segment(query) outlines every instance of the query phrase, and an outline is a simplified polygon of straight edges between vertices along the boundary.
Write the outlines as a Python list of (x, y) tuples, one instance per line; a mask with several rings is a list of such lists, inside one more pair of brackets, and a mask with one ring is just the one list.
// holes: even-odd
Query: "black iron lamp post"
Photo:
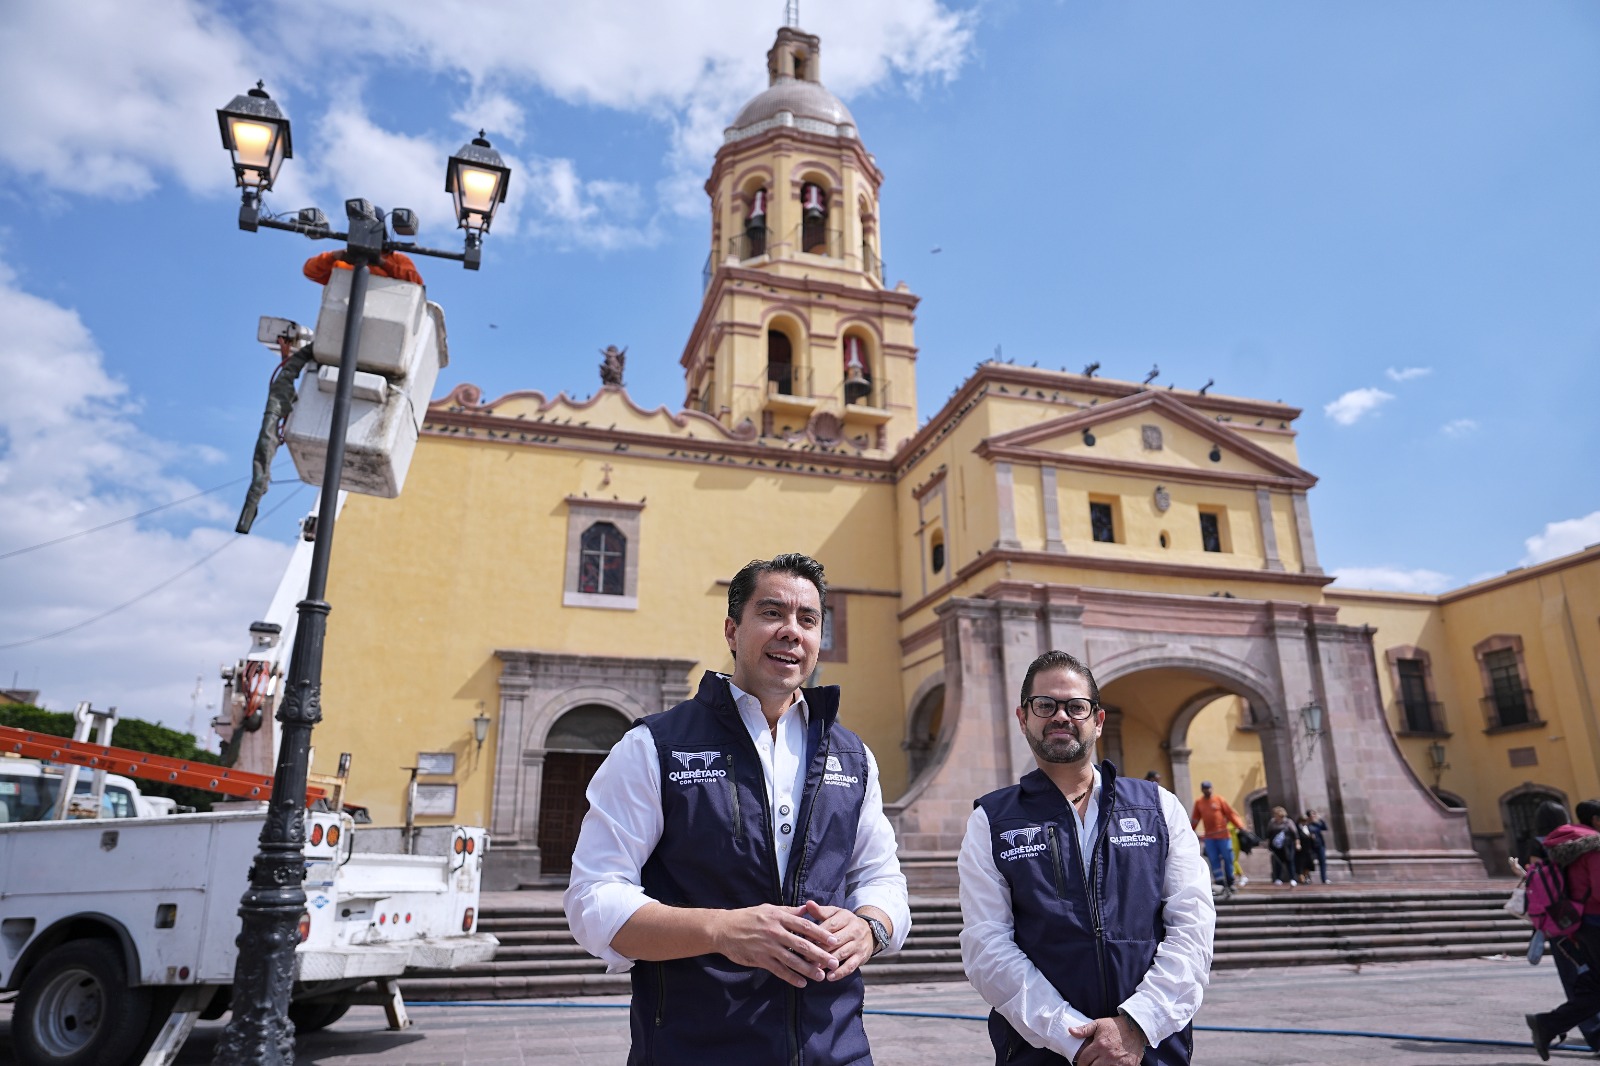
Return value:
[(458, 223), (467, 233), (465, 252), (448, 252), (390, 239), (390, 225), (400, 235), (416, 234), (415, 213), (403, 208), (385, 214), (366, 199), (346, 200), (348, 232), (335, 232), (319, 209), (307, 208), (290, 221), (262, 215), (262, 195), (271, 189), (282, 161), (291, 156), (288, 120), (259, 84), (217, 112), (224, 146), (231, 152), (242, 201), (239, 222), (241, 229), (273, 228), (348, 243), (343, 258), (353, 270), (307, 594), (298, 605), (298, 623), (284, 698), (276, 714), (281, 732), (272, 796), (240, 911), (241, 922), (230, 1022), (213, 1055), (216, 1066), (292, 1066), (294, 1029), (288, 1018), (301, 916), (304, 911), (304, 802), (308, 779), (312, 727), (321, 719), (320, 687), (328, 605), (325, 593), (370, 267), (391, 251), (457, 260), (470, 270), (479, 268), (481, 240), (505, 194), (510, 172), (482, 134), (451, 159), (446, 191), (456, 191)]

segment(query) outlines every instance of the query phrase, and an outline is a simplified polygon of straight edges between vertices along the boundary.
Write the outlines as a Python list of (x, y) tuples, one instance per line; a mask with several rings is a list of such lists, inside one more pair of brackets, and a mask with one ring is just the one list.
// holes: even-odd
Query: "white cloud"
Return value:
[(1457, 437), (1469, 435), (1480, 428), (1479, 423), (1475, 420), (1468, 418), (1461, 418), (1450, 421), (1441, 427), (1441, 432), (1448, 436)]
[(1432, 371), (1432, 367), (1407, 367), (1399, 369), (1391, 367), (1385, 371), (1387, 377), (1394, 382), (1401, 383), (1430, 375)]
[[(0, 554), (72, 533), (197, 492), (196, 485), (170, 471), (181, 446), (143, 433), (132, 421), (136, 406), (125, 385), (108, 374), (94, 339), (75, 313), (21, 290), (10, 270), (0, 263), (0, 319), (9, 323), (0, 341), (0, 518)], [(288, 558), (287, 546), (256, 536), (244, 538), (178, 581), (106, 620), (57, 638), (0, 651), (0, 682), (41, 689), (46, 702), (65, 709), (83, 698), (125, 713), (187, 728), (195, 676), (205, 676), (205, 699), (217, 698), (216, 666), (236, 658), (246, 645), (246, 625), (265, 607)], [(205, 497), (163, 513), (161, 523), (130, 523), (0, 562), (8, 609), (0, 617), (0, 646), (66, 628), (138, 595), (230, 540), (242, 485), (226, 498)], [(279, 503), (292, 488), (280, 485), (265, 503)]]
[(49, 0), (9, 0), (0, 6), (0, 111), (7, 115), (5, 136), (0, 139), (0, 165), (38, 179), (52, 190), (118, 198), (136, 197), (150, 191), (169, 173), (190, 189), (220, 191), (233, 184), (213, 112), (262, 77), (272, 78), (276, 63), (249, 46), (238, 29), (192, 0), (75, 0), (70, 11)]
[[(266, 0), (248, 9), (194, 0), (77, 0), (70, 20), (46, 0), (13, 0), (0, 6), (0, 105), (8, 116), (7, 136), (0, 140), (0, 166), (41, 178), (51, 191), (132, 198), (150, 191), (170, 172), (191, 189), (221, 192), (231, 183), (212, 112), (261, 77), (296, 123), (298, 155), (284, 171), (273, 204), (300, 207), (307, 190), (352, 166), (366, 148), (377, 148), (381, 158), (419, 164), (415, 179), (396, 179), (413, 208), (432, 216), (440, 190), (421, 200), (410, 191), (413, 183), (435, 184), (444, 158), (481, 125), (497, 145), (522, 141), (528, 90), (545, 92), (569, 103), (645, 115), (663, 125), (670, 141), (654, 194), (667, 212), (698, 214), (706, 209), (701, 185), (726, 124), (743, 102), (766, 86), (764, 59), (778, 21), (778, 7), (739, 0), (594, 0), (580, 5), (543, 0), (513, 4), (395, 3), (390, 0)], [(950, 11), (940, 0), (858, 0), (848, 5), (807, 8), (806, 29), (823, 37), (822, 75), (831, 89), (848, 98), (897, 81), (914, 93), (923, 81), (955, 78), (972, 47), (974, 13)], [(324, 117), (311, 113), (306, 97), (342, 99), (327, 83), (359, 82), (384, 64), (439, 74), (463, 85), (465, 100), (449, 106), (458, 130), (421, 136), (380, 131), (357, 106), (337, 105)], [(539, 206), (570, 243), (616, 247), (649, 239), (638, 218), (606, 218), (604, 183), (582, 182), (579, 202), (598, 209), (576, 228), (557, 197)], [(304, 163), (315, 158), (302, 131), (319, 125), (350, 144), (331, 143), (314, 176)], [(357, 184), (340, 186), (337, 195), (368, 186), (382, 172), (368, 162)], [(526, 176), (560, 167), (566, 160), (543, 157)], [(445, 154), (421, 157), (424, 144)]]
[(1350, 390), (1324, 406), (1325, 415), (1340, 425), (1350, 426), (1378, 408), (1382, 404), (1394, 399), (1393, 395), (1376, 388), (1369, 388)]
[(1380, 566), (1339, 568), (1334, 571), (1337, 584), (1346, 588), (1417, 593), (1439, 593), (1451, 587), (1451, 579), (1449, 575), (1426, 569), (1407, 569)]
[(1526, 539), (1524, 543), (1526, 552), (1522, 560), (1522, 565), (1530, 565), (1573, 553), (1600, 542), (1600, 510), (1579, 518), (1548, 523), (1542, 532)]

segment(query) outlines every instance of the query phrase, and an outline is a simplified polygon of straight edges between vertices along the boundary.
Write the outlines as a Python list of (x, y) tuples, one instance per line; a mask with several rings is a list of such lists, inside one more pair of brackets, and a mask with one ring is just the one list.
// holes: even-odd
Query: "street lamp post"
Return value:
[(217, 112), (224, 146), (232, 153), (237, 184), (243, 192), (239, 221), (241, 229), (273, 228), (348, 243), (344, 257), (353, 271), (307, 594), (298, 605), (299, 620), (284, 697), (276, 715), (281, 731), (272, 795), (240, 910), (241, 926), (229, 1024), (213, 1055), (216, 1066), (235, 1066), (242, 1063), (292, 1066), (294, 1030), (288, 1016), (301, 918), (304, 909), (304, 799), (308, 777), (312, 727), (321, 719), (320, 688), (328, 605), (325, 593), (370, 268), (393, 250), (455, 260), (474, 270), (479, 267), (482, 238), (505, 194), (510, 172), (481, 133), (450, 160), (446, 190), (456, 192), (458, 225), (466, 231), (465, 252), (440, 251), (390, 239), (387, 222), (400, 234), (415, 234), (415, 214), (402, 208), (385, 215), (367, 200), (346, 200), (347, 232), (334, 232), (318, 209), (305, 209), (292, 222), (262, 215), (262, 195), (270, 190), (283, 160), (291, 156), (288, 120), (259, 84)]

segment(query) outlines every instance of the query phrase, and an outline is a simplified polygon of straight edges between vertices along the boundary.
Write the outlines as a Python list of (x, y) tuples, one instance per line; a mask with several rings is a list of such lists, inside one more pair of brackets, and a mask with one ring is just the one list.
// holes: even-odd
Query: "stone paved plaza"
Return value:
[[(1527, 1042), (1523, 1013), (1553, 1007), (1562, 993), (1549, 960), (1535, 968), (1519, 957), (1451, 962), (1222, 971), (1216, 974), (1197, 1022), (1195, 1062), (1249, 1066), (1364, 1063), (1411, 1066), (1528, 1064), (1538, 1061)], [(380, 1009), (359, 1006), (328, 1030), (301, 1038), (299, 1062), (305, 1066), (506, 1066), (510, 1064), (616, 1064), (624, 1061), (627, 1047), (627, 1012), (604, 1006), (626, 1002), (621, 997), (595, 997), (561, 1008), (505, 1002), (486, 1006), (412, 1007), (413, 1029), (398, 1033), (386, 1031)], [(922, 1066), (992, 1062), (981, 1021), (868, 1014), (867, 1027), (878, 1066)], [(963, 983), (882, 986), (868, 991), (867, 1009), (965, 1015), (985, 1013), (977, 995)], [(1205, 1031), (1205, 1026), (1374, 1031), (1400, 1035), (1381, 1039)], [(203, 1023), (176, 1062), (184, 1066), (207, 1065), (222, 1023)], [(0, 1062), (10, 1062), (10, 1005), (0, 1005)], [(1515, 1046), (1440, 1043), (1408, 1036), (1515, 1042)], [(1557, 1051), (1553, 1060), (1577, 1062), (1589, 1055)]]

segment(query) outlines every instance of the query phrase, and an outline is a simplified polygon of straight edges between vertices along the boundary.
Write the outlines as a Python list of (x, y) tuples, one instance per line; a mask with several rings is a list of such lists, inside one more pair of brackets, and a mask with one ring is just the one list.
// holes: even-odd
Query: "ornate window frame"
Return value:
[[(1495, 634), (1473, 645), (1473, 653), (1478, 665), (1483, 695), (1480, 701), (1486, 712), (1486, 733), (1492, 734), (1545, 727), (1545, 723), (1540, 716), (1534, 699), (1521, 636), (1516, 634)], [(1515, 653), (1519, 677), (1526, 699), (1527, 721), (1501, 725), (1494, 700), (1494, 687), (1486, 657), (1491, 652), (1509, 650)]]
[[(1384, 654), (1392, 695), (1392, 705), (1397, 715), (1393, 728), (1396, 736), (1425, 737), (1447, 737), (1451, 735), (1446, 726), (1442, 706), (1437, 697), (1430, 653), (1424, 649), (1411, 645), (1399, 645), (1387, 649)], [(1402, 660), (1414, 660), (1422, 663), (1424, 685), (1433, 727), (1429, 730), (1413, 730), (1409, 728), (1404, 701), (1404, 694), (1399, 665)]]
[[(562, 603), (564, 607), (596, 608), (622, 610), (638, 610), (638, 584), (643, 502), (607, 501), (582, 497), (567, 496), (565, 501), (569, 509)], [(583, 534), (597, 522), (607, 522), (616, 527), (625, 539), (623, 594), (587, 593), (580, 591), (580, 582)]]

